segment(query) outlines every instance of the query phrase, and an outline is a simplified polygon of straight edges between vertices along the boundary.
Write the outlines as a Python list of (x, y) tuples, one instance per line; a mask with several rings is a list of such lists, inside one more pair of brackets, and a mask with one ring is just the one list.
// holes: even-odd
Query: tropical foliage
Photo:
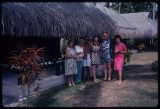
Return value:
[[(39, 85), (38, 80), (40, 80), (44, 77), (46, 72), (45, 68), (41, 64), (43, 60), (44, 54), (45, 56), (44, 52), (45, 52), (44, 48), (38, 48), (35, 46), (31, 47), (23, 47), (19, 49), (21, 50), (17, 51), (13, 51), (12, 54), (12, 55), (13, 56), (9, 57), (9, 64), (12, 66), (16, 66), (17, 70), (19, 71), (18, 78), (18, 85), (23, 87), (27, 86), (28, 92), (28, 96), (30, 93), (30, 89), (32, 84), (34, 84), (34, 86), (37, 82), (37, 87), (35, 87), (34, 91), (38, 91), (40, 83)], [(27, 90), (22, 90), (25, 91)], [(24, 95), (23, 96), (24, 98)]]
[(125, 60), (124, 58), (125, 61), (124, 62), (125, 65), (127, 62), (130, 62), (130, 57), (131, 59), (132, 52), (131, 52), (127, 50), (127, 52), (124, 56)]
[(150, 12), (149, 17), (152, 18), (153, 16), (153, 12), (155, 12), (155, 17), (157, 20), (158, 16), (158, 11), (156, 10), (158, 10), (155, 3), (149, 2), (108, 2), (110, 3), (105, 3), (107, 4), (106, 6), (115, 10), (116, 10), (121, 13), (127, 13), (142, 12)]

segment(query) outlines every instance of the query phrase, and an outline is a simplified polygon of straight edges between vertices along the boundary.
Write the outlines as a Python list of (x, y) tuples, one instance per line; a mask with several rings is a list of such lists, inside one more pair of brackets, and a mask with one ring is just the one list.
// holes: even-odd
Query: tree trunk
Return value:
[(153, 21), (155, 18), (155, 10), (156, 6), (155, 8), (156, 4), (154, 2), (152, 3), (153, 7), (152, 11), (153, 13)]

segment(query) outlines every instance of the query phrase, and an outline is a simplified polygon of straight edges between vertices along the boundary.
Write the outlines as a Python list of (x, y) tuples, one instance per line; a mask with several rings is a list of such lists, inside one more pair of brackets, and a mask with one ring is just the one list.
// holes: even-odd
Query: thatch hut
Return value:
[[(114, 10), (108, 8), (104, 6), (106, 4), (102, 2), (103, 3), (99, 3), (93, 4), (92, 2), (92, 5), (94, 5), (102, 12), (111, 18), (114, 22), (116, 28), (115, 30), (115, 34), (120, 34), (125, 40), (128, 46), (131, 46), (128, 48), (136, 48), (141, 42), (145, 42), (145, 45), (157, 45), (153, 43), (155, 42), (158, 43), (156, 42), (157, 34), (157, 23), (156, 21), (149, 18), (148, 17), (149, 12), (130, 13), (121, 14), (118, 12)], [(157, 48), (154, 46), (152, 46), (152, 48)], [(153, 40), (150, 40), (148, 39), (152, 39)], [(149, 48), (151, 47), (146, 47)]]
[(133, 39), (140, 38), (156, 38), (157, 36), (157, 23), (156, 21), (149, 18), (148, 19), (149, 12), (130, 13), (121, 14), (118, 12), (114, 10), (108, 8), (104, 6), (106, 4), (102, 2), (103, 3), (97, 3), (92, 5), (94, 5), (102, 12), (111, 18), (114, 22), (116, 27), (115, 32), (115, 34), (119, 34), (124, 38), (130, 39), (133, 38)]
[(157, 35), (158, 27), (157, 22), (155, 20), (148, 18), (148, 16), (149, 12), (141, 12), (137, 13), (130, 13), (120, 14), (124, 17), (138, 29), (140, 34), (138, 34), (135, 38), (134, 36), (135, 42), (134, 46), (135, 44), (136, 48), (138, 44), (139, 46), (142, 42), (145, 46), (145, 50), (146, 49), (152, 50), (157, 49), (157, 39), (158, 33)]
[(128, 20), (128, 19), (124, 17), (118, 12), (112, 9), (110, 9), (104, 6), (104, 3), (96, 3), (96, 4), (95, 6), (105, 14), (111, 18), (114, 22), (116, 27), (115, 32), (115, 34), (119, 34), (124, 38), (129, 38), (127, 37), (132, 38), (138, 36), (140, 33), (138, 29), (129, 21)]
[(157, 22), (149, 18), (148, 19), (149, 12), (141, 12), (137, 13), (132, 13), (120, 14), (127, 19), (128, 19), (128, 21), (134, 25), (140, 32), (140, 34), (136, 37), (134, 38), (145, 38), (150, 39), (157, 38), (157, 32), (158, 28), (156, 27), (158, 27)]
[[(27, 43), (27, 40), (29, 40), (28, 42), (32, 42), (37, 41), (38, 44), (39, 43), (46, 43), (41, 45), (47, 49), (51, 52), (47, 55), (53, 54), (49, 57), (60, 57), (58, 56), (54, 56), (60, 53), (55, 53), (49, 50), (59, 51), (60, 46), (56, 44), (60, 43), (60, 37), (70, 38), (70, 37), (74, 38), (83, 37), (92, 37), (93, 35), (102, 34), (102, 33), (107, 31), (112, 35), (114, 35), (114, 28), (115, 28), (113, 20), (108, 16), (103, 13), (98, 9), (94, 6), (85, 4), (86, 3), (57, 3), (59, 2), (52, 3), (48, 2), (42, 3), (44, 2), (35, 3), (29, 2), (25, 3), (17, 2), (19, 3), (12, 2), (12, 3), (8, 2), (2, 3), (1, 8), (1, 36), (5, 38), (10, 37), (5, 40), (9, 40), (9, 38), (16, 38), (14, 37), (22, 38), (17, 42), (22, 42), (23, 45), (23, 40)], [(55, 38), (53, 39), (43, 39), (45, 38)], [(17, 45), (13, 45), (10, 47), (14, 47)], [(10, 41), (6, 43), (10, 43), (12, 41)], [(49, 48), (49, 46), (51, 47), (53, 48)], [(52, 47), (57, 46), (54, 48)], [(6, 54), (3, 55), (6, 56)]]
[[(37, 44), (38, 47), (41, 46), (45, 47), (46, 53), (48, 57), (47, 58), (45, 63), (47, 64), (48, 60), (57, 65), (48, 65), (52, 67), (46, 70), (48, 71), (47, 76), (54, 76), (54, 78), (45, 79), (42, 83), (42, 89), (45, 90), (51, 87), (57, 86), (65, 83), (65, 78), (63, 74), (65, 71), (61, 70), (63, 65), (62, 61), (58, 60), (53, 61), (54, 58), (58, 58), (60, 45), (60, 37), (68, 37), (66, 38), (72, 37), (76, 38), (81, 37), (91, 37), (94, 35), (101, 34), (107, 31), (113, 35), (114, 33), (114, 24), (111, 18), (103, 13), (94, 6), (89, 6), (84, 3), (51, 3), (47, 2), (43, 3), (42, 2), (36, 3), (19, 3), (21, 2), (16, 3), (12, 2), (13, 3), (6, 3), (1, 3), (1, 47), (0, 51), (4, 51), (1, 54), (2, 58), (1, 63), (6, 64), (7, 57), (9, 56), (10, 52), (16, 49), (18, 44), (28, 45)], [(18, 87), (16, 82), (16, 72), (10, 71), (14, 76), (10, 77), (10, 73), (7, 70), (3, 71), (3, 100), (3, 104), (8, 103), (8, 99), (12, 102), (17, 101), (18, 91)], [(13, 90), (5, 91), (9, 89)], [(56, 82), (50, 82), (55, 81), (56, 78)], [(7, 74), (6, 77), (4, 74)], [(56, 75), (61, 75), (59, 76), (55, 76)]]

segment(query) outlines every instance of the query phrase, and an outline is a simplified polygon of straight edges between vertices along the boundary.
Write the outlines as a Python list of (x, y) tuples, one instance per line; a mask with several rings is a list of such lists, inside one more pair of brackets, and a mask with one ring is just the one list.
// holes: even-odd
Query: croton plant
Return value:
[(36, 82), (36, 80), (40, 80), (45, 76), (46, 72), (46, 71), (43, 65), (41, 65), (42, 62), (45, 54), (44, 53), (45, 51), (43, 47), (42, 48), (38, 48), (35, 46), (31, 47), (24, 47), (22, 48), (18, 51), (12, 51), (12, 55), (13, 56), (9, 57), (9, 63), (11, 66), (15, 65), (18, 71), (19, 71), (18, 78), (18, 85), (27, 85), (29, 88), (31, 85), (31, 84)]

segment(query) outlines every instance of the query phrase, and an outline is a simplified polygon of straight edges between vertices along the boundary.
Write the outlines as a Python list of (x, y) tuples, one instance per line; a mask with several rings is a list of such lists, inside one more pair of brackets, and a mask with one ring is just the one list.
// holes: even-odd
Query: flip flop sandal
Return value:
[(72, 85), (75, 86), (74, 82)]
[(122, 84), (122, 82), (118, 82), (118, 84)]
[(108, 79), (108, 81), (111, 81), (111, 79)]
[(99, 82), (95, 80), (94, 83), (95, 83)]
[(103, 81), (107, 81), (107, 79), (103, 79)]
[(116, 81), (116, 83), (119, 83), (119, 81)]

